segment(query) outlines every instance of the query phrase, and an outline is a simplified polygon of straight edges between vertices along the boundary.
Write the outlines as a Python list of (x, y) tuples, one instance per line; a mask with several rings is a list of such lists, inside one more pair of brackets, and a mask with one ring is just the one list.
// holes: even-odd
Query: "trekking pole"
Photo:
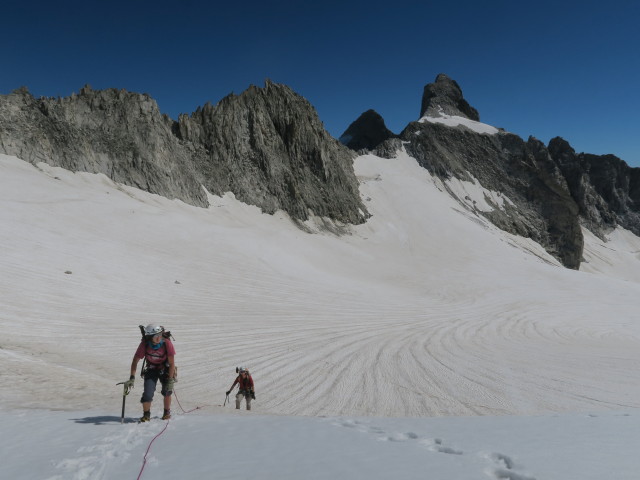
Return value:
[(123, 388), (122, 413), (121, 414), (121, 424), (124, 424), (125, 408), (126, 397), (129, 393), (130, 389), (127, 387), (126, 382), (121, 382), (116, 384), (116, 386), (122, 384), (124, 385)]

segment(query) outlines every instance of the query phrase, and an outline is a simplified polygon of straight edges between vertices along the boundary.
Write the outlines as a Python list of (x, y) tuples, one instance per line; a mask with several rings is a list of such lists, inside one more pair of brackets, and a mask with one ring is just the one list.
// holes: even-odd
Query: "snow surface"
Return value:
[(499, 133), (500, 130), (490, 125), (469, 119), (468, 118), (454, 115), (450, 115), (440, 112), (438, 116), (424, 116), (418, 120), (421, 123), (429, 122), (430, 123), (440, 123), (452, 127), (463, 126), (477, 133), (492, 135)]
[[(640, 461), (635, 453), (640, 433), (640, 323), (637, 318), (640, 283), (640, 239), (620, 229), (610, 233), (606, 242), (585, 231), (585, 271), (565, 270), (535, 242), (498, 231), (473, 210), (500, 206), (495, 192), (485, 192), (479, 184), (444, 185), (403, 153), (391, 161), (364, 155), (354, 162), (362, 194), (372, 218), (339, 237), (322, 229), (323, 219), (308, 223), (316, 234), (301, 232), (284, 213), (269, 216), (228, 196), (210, 197), (211, 208), (201, 209), (112, 183), (105, 176), (71, 172), (0, 155), (0, 310), (2, 375), (0, 460), (5, 478), (86, 479), (137, 478), (150, 442), (167, 424), (157, 419), (148, 424), (119, 424), (122, 390), (114, 384), (125, 380), (139, 337), (137, 325), (158, 322), (174, 332), (180, 378), (168, 428), (151, 444), (141, 478), (403, 478), (413, 475), (437, 479), (637, 479)], [(240, 363), (252, 369), (257, 396), (252, 413), (221, 405)], [(127, 400), (127, 420), (139, 416), (140, 379)], [(153, 415), (161, 413), (161, 402), (155, 401)]]

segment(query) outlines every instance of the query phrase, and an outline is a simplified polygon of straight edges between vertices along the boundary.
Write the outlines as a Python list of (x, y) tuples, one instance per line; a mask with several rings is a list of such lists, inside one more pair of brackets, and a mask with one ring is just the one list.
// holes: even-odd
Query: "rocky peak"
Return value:
[(445, 74), (440, 73), (436, 78), (434, 83), (427, 84), (424, 88), (420, 117), (428, 116), (433, 117), (439, 117), (443, 115), (460, 116), (476, 121), (480, 120), (477, 110), (470, 105), (464, 98), (460, 86), (452, 79)]
[(570, 163), (574, 163), (576, 158), (576, 152), (566, 140), (560, 137), (555, 137), (550, 140), (548, 147), (549, 153), (551, 154), (555, 161), (559, 163), (560, 165)]
[(310, 212), (347, 223), (362, 223), (366, 217), (366, 209), (360, 200), (357, 181), (353, 169), (353, 153), (327, 133), (313, 106), (305, 99), (286, 86), (266, 81), (264, 88), (252, 86), (240, 95), (229, 95), (214, 106), (206, 105), (189, 116), (180, 116), (177, 129), (179, 137), (203, 148), (205, 153), (199, 168), (203, 171), (205, 186), (210, 192), (220, 194), (230, 190), (242, 201), (255, 205), (270, 213), (282, 208), (297, 220), (306, 220)]
[(340, 137), (340, 142), (353, 150), (359, 151), (363, 149), (372, 150), (388, 139), (398, 137), (386, 127), (383, 117), (375, 111), (371, 109), (359, 115), (361, 116), (350, 124), (346, 131)]
[[(541, 141), (531, 138), (527, 141), (513, 134), (487, 134), (470, 129), (458, 129), (439, 122), (415, 122), (410, 123), (400, 135), (404, 147), (408, 153), (433, 174), (442, 178), (446, 189), (447, 180), (453, 177), (464, 181), (477, 182), (489, 191), (499, 192), (508, 202), (492, 202), (491, 209), (479, 209), (452, 190), (451, 195), (476, 214), (484, 216), (498, 227), (513, 234), (533, 239), (540, 244), (552, 255), (569, 268), (579, 268), (583, 245), (578, 215), (578, 206), (572, 197), (560, 170)], [(479, 121), (478, 113), (464, 99), (459, 85), (445, 75), (438, 75), (435, 82), (426, 86), (423, 98), (422, 114), (435, 117), (447, 115), (463, 117), (470, 120)]]

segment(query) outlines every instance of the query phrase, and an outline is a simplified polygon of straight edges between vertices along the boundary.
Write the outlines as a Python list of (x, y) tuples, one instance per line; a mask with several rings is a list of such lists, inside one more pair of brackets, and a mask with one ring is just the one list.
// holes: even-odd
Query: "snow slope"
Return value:
[(159, 480), (212, 478), (226, 480), (245, 480), (352, 479), (387, 480), (393, 478), (427, 478), (437, 480), (546, 480), (563, 479), (570, 480), (637, 480), (640, 463), (636, 455), (640, 425), (640, 411), (522, 417), (373, 418), (345, 417), (330, 418), (233, 414), (207, 411), (175, 416), (161, 435), (165, 422), (157, 419), (148, 424), (120, 424), (117, 416), (90, 411), (68, 412), (31, 411), (9, 415), (0, 413), (4, 434), (0, 440), (0, 458), (3, 462), (3, 478), (56, 480), (121, 479), (148, 479)]
[[(392, 161), (364, 155), (354, 163), (363, 198), (373, 216), (366, 224), (351, 228), (348, 235), (336, 236), (311, 223), (317, 234), (302, 233), (284, 214), (264, 215), (232, 197), (211, 197), (211, 208), (202, 209), (114, 184), (103, 176), (69, 172), (42, 164), (37, 167), (0, 154), (0, 325), (5, 333), (0, 348), (5, 388), (0, 395), (3, 424), (27, 448), (33, 437), (62, 441), (35, 449), (33, 467), (43, 478), (116, 478), (119, 467), (131, 472), (162, 422), (148, 426), (118, 425), (121, 391), (114, 384), (126, 379), (140, 324), (159, 322), (175, 333), (180, 379), (176, 391), (186, 410), (201, 405), (203, 409), (176, 419), (158, 441), (159, 456), (163, 438), (172, 438), (170, 445), (200, 441), (223, 448), (222, 464), (254, 441), (236, 433), (244, 421), (253, 421), (270, 455), (257, 455), (256, 463), (275, 462), (268, 475), (242, 475), (224, 466), (222, 478), (301, 478), (299, 470), (283, 471), (274, 453), (279, 443), (306, 457), (326, 447), (341, 476), (328, 467), (314, 478), (352, 478), (340, 445), (354, 445), (372, 464), (359, 476), (384, 479), (390, 470), (432, 467), (445, 478), (598, 478), (588, 472), (613, 472), (616, 479), (634, 478), (623, 472), (637, 471), (638, 461), (626, 456), (638, 430), (621, 434), (619, 442), (600, 447), (608, 453), (600, 470), (589, 467), (595, 446), (583, 431), (611, 443), (623, 420), (636, 426), (640, 398), (638, 297), (640, 292), (639, 239), (624, 231), (613, 231), (607, 244), (587, 234), (583, 272), (565, 270), (537, 244), (499, 231), (455, 199), (412, 159), (402, 154)], [(230, 407), (219, 407), (239, 365), (249, 366), (256, 382), (257, 399), (252, 417), (219, 415)], [(215, 472), (215, 466), (185, 453), (171, 464), (189, 473), (181, 478), (199, 478), (199, 468)], [(558, 451), (569, 460), (554, 462), (555, 474), (535, 455)], [(19, 472), (23, 463), (4, 446), (2, 462)], [(499, 467), (501, 455), (526, 458), (522, 467)], [(138, 415), (139, 384), (128, 399), (128, 416)], [(485, 194), (477, 185), (459, 186), (465, 197)], [(365, 431), (358, 442), (334, 433)], [(462, 416), (489, 415), (481, 418), (361, 418)], [(328, 419), (285, 417), (281, 415), (332, 416)], [(466, 455), (441, 455), (440, 446)], [(172, 469), (157, 459), (156, 469), (171, 473)], [(562, 467), (583, 476), (561, 476)], [(65, 410), (59, 413), (49, 415), (33, 409)], [(357, 422), (357, 428), (328, 428)], [(506, 417), (502, 415), (545, 415), (541, 417)]]

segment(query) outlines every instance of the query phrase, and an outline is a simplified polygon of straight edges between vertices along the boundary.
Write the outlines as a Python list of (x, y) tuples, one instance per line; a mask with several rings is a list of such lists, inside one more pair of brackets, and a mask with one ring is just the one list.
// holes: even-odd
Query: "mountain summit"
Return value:
[(340, 142), (353, 150), (357, 151), (363, 149), (371, 150), (381, 143), (389, 139), (397, 136), (386, 127), (384, 120), (376, 111), (371, 109), (360, 115), (347, 129), (340, 137)]
[[(434, 81), (424, 87), (420, 119), (408, 124), (399, 136), (400, 141), (389, 137), (368, 150), (387, 158), (394, 157), (399, 149), (403, 149), (417, 160), (419, 164), (441, 179), (451, 195), (458, 199), (462, 207), (488, 219), (498, 227), (515, 235), (533, 239), (567, 267), (578, 269), (581, 262), (584, 242), (581, 226), (585, 227), (599, 237), (619, 224), (640, 236), (640, 169), (630, 168), (617, 157), (576, 154), (567, 142), (558, 137), (547, 146), (532, 136), (526, 141), (518, 136), (479, 122), (480, 115), (465, 99), (459, 84), (445, 74), (439, 74)], [(489, 208), (481, 208), (466, 195), (459, 193), (456, 183), (483, 188)]]
[(439, 117), (443, 115), (458, 116), (476, 121), (480, 120), (478, 111), (474, 108), (464, 99), (462, 91), (458, 83), (445, 74), (441, 73), (436, 78), (434, 83), (427, 84), (424, 88), (420, 116)]
[(314, 108), (308, 101), (285, 86), (266, 80), (264, 88), (252, 86), (239, 95), (229, 95), (214, 106), (207, 104), (189, 116), (181, 115), (176, 126), (177, 138), (197, 148), (195, 157), (202, 176), (202, 183), (210, 192), (221, 195), (231, 190), (240, 201), (258, 206), (267, 213), (284, 210), (297, 220), (306, 220), (310, 213), (351, 224), (362, 223), (366, 218), (366, 209), (360, 200), (357, 181), (353, 171), (353, 153), (327, 133)]

